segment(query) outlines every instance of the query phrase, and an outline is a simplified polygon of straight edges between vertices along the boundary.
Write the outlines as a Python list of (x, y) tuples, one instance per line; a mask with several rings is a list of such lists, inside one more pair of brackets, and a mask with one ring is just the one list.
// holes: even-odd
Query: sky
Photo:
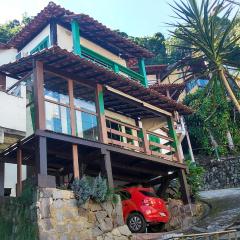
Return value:
[[(119, 29), (132, 36), (147, 36), (152, 35), (157, 32), (161, 32), (166, 36), (168, 32), (168, 28), (166, 23), (170, 23), (170, 17), (173, 13), (169, 3), (173, 4), (173, 0), (55, 0), (54, 2), (76, 13), (84, 13), (89, 15), (105, 25), (112, 29)], [(4, 23), (9, 20), (16, 19), (21, 19), (22, 14), (26, 12), (30, 17), (35, 15), (48, 4), (49, 0), (0, 0), (1, 5), (0, 12), (0, 23)]]

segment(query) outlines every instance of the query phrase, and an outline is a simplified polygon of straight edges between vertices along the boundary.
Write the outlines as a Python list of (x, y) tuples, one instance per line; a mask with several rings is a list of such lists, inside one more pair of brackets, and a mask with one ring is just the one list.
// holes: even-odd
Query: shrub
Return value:
[(99, 173), (99, 176), (94, 179), (92, 193), (92, 197), (95, 201), (99, 203), (100, 202), (104, 202), (106, 199), (108, 192), (108, 187), (106, 179), (103, 179)]

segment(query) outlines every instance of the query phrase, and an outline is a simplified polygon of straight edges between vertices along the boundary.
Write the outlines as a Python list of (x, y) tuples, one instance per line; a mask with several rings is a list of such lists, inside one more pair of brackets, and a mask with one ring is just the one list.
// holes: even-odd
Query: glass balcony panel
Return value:
[(76, 132), (77, 136), (86, 139), (91, 140), (95, 140), (95, 141), (99, 140), (98, 124), (98, 120), (96, 115), (91, 114), (84, 112), (79, 111), (75, 111), (76, 119)]
[(96, 113), (95, 93), (95, 90), (91, 88), (81, 84), (74, 82), (74, 106), (79, 109), (91, 112)]
[(46, 129), (56, 132), (67, 134), (71, 134), (71, 128), (70, 113), (70, 109), (67, 107), (62, 106), (45, 101), (46, 123)]
[(69, 104), (68, 85), (67, 80), (51, 73), (45, 73), (44, 76), (44, 89), (45, 99), (59, 103), (69, 105)]

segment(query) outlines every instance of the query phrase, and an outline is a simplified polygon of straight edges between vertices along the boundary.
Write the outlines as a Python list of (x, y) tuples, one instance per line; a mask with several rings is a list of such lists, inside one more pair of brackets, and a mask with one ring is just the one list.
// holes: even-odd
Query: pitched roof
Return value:
[(70, 22), (73, 18), (80, 23), (80, 27), (81, 35), (86, 38), (94, 42), (118, 55), (121, 54), (122, 57), (127, 59), (132, 58), (144, 57), (146, 58), (153, 57), (153, 54), (146, 49), (125, 38), (121, 36), (117, 33), (111, 30), (88, 15), (82, 14), (76, 14), (52, 2), (50, 2), (47, 6), (32, 19), (30, 23), (26, 26), (8, 42), (9, 45), (20, 49), (26, 44), (34, 37), (49, 23), (51, 19), (56, 19), (58, 23), (65, 26), (66, 28), (71, 29)]
[(9, 47), (7, 44), (3, 43), (0, 42), (0, 49), (8, 49)]
[(0, 66), (0, 72), (6, 73), (16, 77), (22, 77), (33, 69), (33, 60), (38, 60), (43, 62), (45, 67), (53, 69), (60, 73), (68, 74), (69, 77), (86, 80), (90, 84), (95, 84), (96, 83), (105, 84), (155, 106), (170, 112), (177, 111), (181, 114), (189, 114), (193, 111), (188, 107), (171, 99), (152, 89), (143, 87), (140, 83), (130, 79), (120, 74), (115, 73), (111, 70), (84, 58), (82, 58), (57, 46), (55, 46), (32, 55), (19, 59), (18, 61)]

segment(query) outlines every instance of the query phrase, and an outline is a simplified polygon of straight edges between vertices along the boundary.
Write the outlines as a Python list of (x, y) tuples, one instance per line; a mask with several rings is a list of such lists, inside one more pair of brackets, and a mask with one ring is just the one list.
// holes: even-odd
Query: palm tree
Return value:
[(214, 88), (214, 85), (220, 85), (225, 91), (234, 104), (239, 113), (240, 111), (240, 103), (238, 99), (238, 94), (240, 93), (240, 89), (235, 80), (233, 72), (239, 71), (240, 67), (240, 48), (236, 43), (240, 38), (240, 34), (236, 35), (234, 29), (237, 23), (237, 13), (229, 22), (233, 8), (237, 6), (226, 0), (202, 0), (201, 4), (197, 4), (198, 0), (180, 0), (180, 3), (176, 2), (172, 7), (176, 15), (177, 23), (171, 25), (177, 28), (177, 31), (171, 32), (175, 37), (181, 40), (186, 44), (177, 47), (187, 50), (188, 56), (186, 56), (185, 61), (180, 61), (181, 68), (192, 62), (205, 62), (206, 66), (204, 74), (210, 78), (206, 91), (209, 91)]

